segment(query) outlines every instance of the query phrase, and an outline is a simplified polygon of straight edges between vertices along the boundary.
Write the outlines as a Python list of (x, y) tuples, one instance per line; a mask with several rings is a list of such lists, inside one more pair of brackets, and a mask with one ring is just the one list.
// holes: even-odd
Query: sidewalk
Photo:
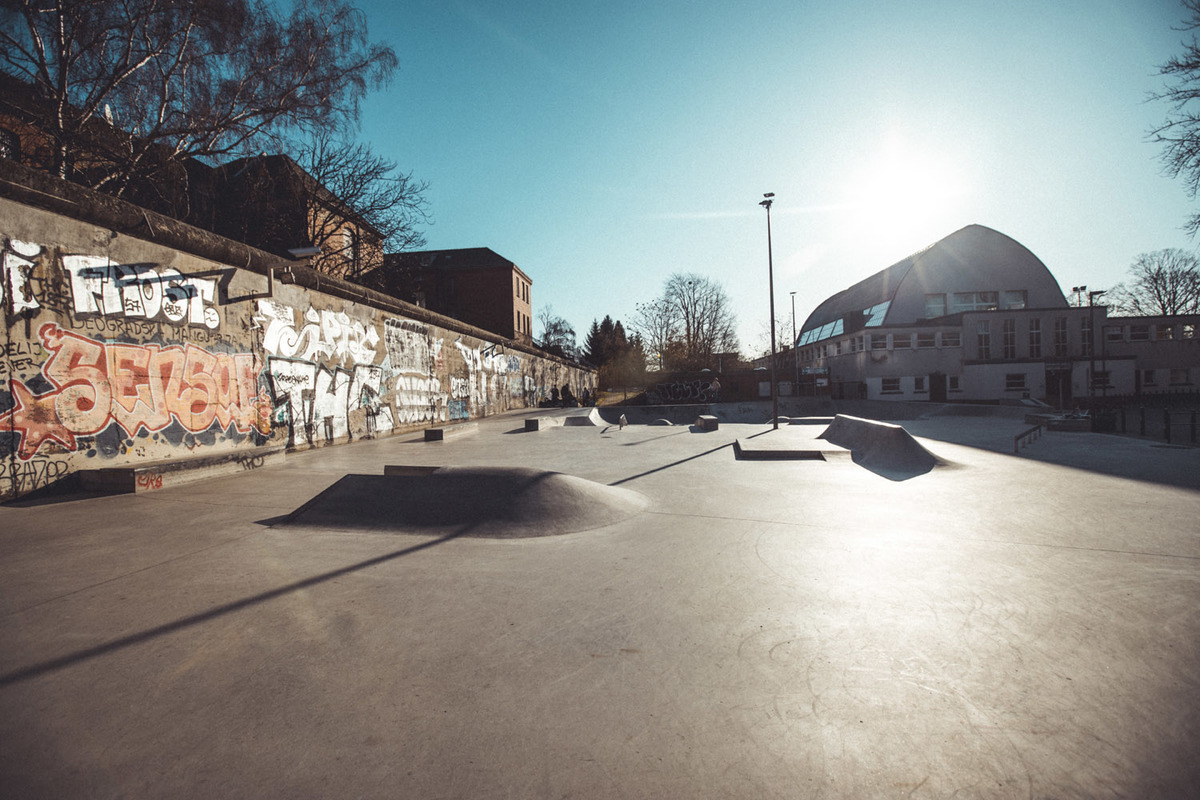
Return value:
[[(476, 432), (433, 443), (403, 436), (289, 455), (281, 465), (144, 494), (0, 507), (0, 787), (11, 797), (319, 798), (639, 797), (1126, 796), (1189, 798), (1200, 794), (1200, 532), (1200, 450), (1140, 447), (1117, 437), (1049, 433), (1016, 456), (999, 449), (1011, 421), (945, 418), (902, 423), (945, 464), (908, 480), (888, 480), (845, 459), (785, 461), (736, 460), (733, 441), (793, 435), (761, 424), (726, 424), (704, 433), (685, 425), (524, 429), (524, 418), (558, 412), (540, 410), (482, 420)], [(493, 537), (425, 523), (386, 486), (371, 497), (369, 530), (351, 504), (345, 524), (287, 525), (285, 520), (349, 475), (383, 476), (385, 466), (511, 468), (573, 476), (536, 500), (554, 511), (620, 490), (645, 504), (561, 535)], [(446, 504), (514, 514), (496, 495), (457, 483)]]

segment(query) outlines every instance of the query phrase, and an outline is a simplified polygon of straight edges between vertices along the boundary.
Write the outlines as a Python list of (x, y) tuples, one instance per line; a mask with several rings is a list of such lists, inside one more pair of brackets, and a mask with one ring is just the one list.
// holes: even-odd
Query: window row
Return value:
[[(886, 394), (901, 394), (905, 392), (906, 386), (913, 394), (925, 394), (929, 393), (928, 380), (925, 376), (914, 376), (912, 377), (885, 377), (881, 379), (881, 393)], [(959, 376), (946, 376), (947, 392), (957, 392), (961, 391)]]
[(930, 293), (925, 295), (925, 318), (930, 319), (943, 316), (949, 313), (959, 313), (977, 311), (1016, 310), (1026, 308), (1027, 294), (1025, 290), (1007, 290), (1002, 292), (996, 291), (988, 291), (945, 293)]
[(1143, 387), (1155, 387), (1167, 385), (1174, 386), (1191, 385), (1189, 368), (1171, 368), (1169, 369), (1146, 369), (1141, 371), (1141, 380)]
[(1110, 342), (1139, 341), (1162, 341), (1180, 339), (1192, 340), (1197, 338), (1196, 324), (1187, 323), (1173, 324), (1169, 323), (1155, 324), (1105, 325), (1104, 332), (1106, 340)]

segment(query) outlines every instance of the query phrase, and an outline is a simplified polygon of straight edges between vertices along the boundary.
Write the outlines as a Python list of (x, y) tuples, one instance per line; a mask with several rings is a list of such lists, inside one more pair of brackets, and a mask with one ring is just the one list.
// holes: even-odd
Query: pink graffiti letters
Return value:
[(42, 376), (54, 389), (37, 396), (18, 380), (9, 380), (15, 406), (0, 415), (0, 424), (7, 424), (20, 435), (19, 459), (30, 460), (48, 440), (68, 450), (77, 450), (76, 436), (93, 436), (114, 422), (131, 436), (143, 428), (154, 433), (177, 421), (187, 432), (198, 433), (207, 430), (215, 420), (225, 430), (232, 424), (243, 434), (255, 429), (269, 434), (269, 396), (257, 390), (258, 365), (251, 354), (213, 353), (193, 345), (179, 346), (142, 345), (98, 342), (61, 329), (56, 323), (46, 323), (38, 330), (42, 346), (50, 355), (42, 367)]

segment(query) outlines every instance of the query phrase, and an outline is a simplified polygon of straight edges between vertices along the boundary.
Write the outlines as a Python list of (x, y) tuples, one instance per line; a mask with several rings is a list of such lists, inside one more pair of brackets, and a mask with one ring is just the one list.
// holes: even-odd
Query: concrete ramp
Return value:
[(572, 412), (562, 418), (564, 426), (585, 426), (598, 427), (606, 424), (598, 409), (591, 407), (586, 409), (581, 409)]
[(941, 462), (910, 435), (903, 427), (893, 424), (839, 414), (819, 437), (849, 450), (855, 463), (892, 480), (902, 480), (929, 472)]
[(432, 467), (388, 466), (384, 475), (349, 474), (287, 517), (280, 525), (341, 530), (498, 538), (525, 538), (572, 533), (612, 525), (641, 512), (649, 502), (639, 493), (556, 472), (516, 467)]

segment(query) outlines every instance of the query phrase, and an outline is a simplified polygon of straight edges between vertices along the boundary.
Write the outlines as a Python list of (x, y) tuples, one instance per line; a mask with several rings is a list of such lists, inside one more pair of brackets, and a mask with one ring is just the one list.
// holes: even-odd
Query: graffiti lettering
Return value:
[(244, 456), (238, 456), (235, 460), (243, 470), (248, 471), (258, 469), (264, 466), (266, 462), (265, 457), (261, 455), (248, 455)]
[(318, 311), (311, 307), (304, 315), (305, 323), (299, 330), (295, 327), (294, 310), (290, 307), (271, 300), (259, 299), (258, 304), (259, 315), (254, 318), (257, 323), (265, 325), (263, 348), (274, 356), (299, 358), (308, 361), (324, 358), (340, 363), (369, 364), (374, 363), (379, 336), (374, 326), (368, 326), (344, 313), (327, 310)]
[(131, 437), (143, 428), (154, 433), (177, 421), (188, 432), (200, 433), (216, 423), (224, 430), (233, 425), (241, 434), (256, 430), (268, 435), (271, 426), (262, 411), (267, 398), (257, 391), (257, 360), (250, 354), (213, 353), (195, 346), (139, 345), (97, 342), (62, 329), (54, 323), (46, 323), (38, 330), (42, 347), (51, 354), (42, 367), (42, 378), (54, 388), (37, 396), (21, 381), (9, 380), (15, 406), (0, 415), (0, 424), (7, 424), (22, 438), (18, 456), (23, 460), (31, 459), (46, 442), (54, 442), (72, 452), (78, 448), (77, 436), (93, 436), (114, 422)]
[(139, 488), (154, 490), (161, 489), (163, 485), (163, 476), (160, 474), (148, 474), (138, 474), (136, 477), (136, 482)]
[(714, 393), (711, 389), (711, 382), (697, 379), (689, 381), (678, 381), (658, 384), (652, 398), (652, 402), (689, 402), (693, 403), (710, 402), (713, 398)]
[[(42, 459), (27, 461), (0, 461), (0, 496), (10, 497), (14, 495), (20, 495), (52, 484), (69, 474), (69, 466), (66, 461)], [(11, 487), (11, 491), (4, 489), (6, 483)]]
[(437, 379), (404, 375), (394, 378), (394, 395), (398, 421), (402, 424), (413, 425), (428, 422), (446, 421), (448, 417), (448, 396)]
[(0, 268), (0, 304), (6, 307), (9, 312), (14, 313), (38, 308), (39, 304), (32, 287), (32, 271), (34, 267), (34, 259), (41, 251), (41, 246), (16, 240), (8, 240), (8, 250), (4, 251)]
[(211, 329), (218, 327), (220, 319), (215, 307), (216, 281), (184, 276), (173, 268), (157, 269), (153, 266), (140, 264), (114, 264), (103, 256), (64, 255), (61, 262), (70, 284), (74, 313), (82, 315), (110, 316), (150, 320), (161, 319), (176, 325), (190, 325)]

